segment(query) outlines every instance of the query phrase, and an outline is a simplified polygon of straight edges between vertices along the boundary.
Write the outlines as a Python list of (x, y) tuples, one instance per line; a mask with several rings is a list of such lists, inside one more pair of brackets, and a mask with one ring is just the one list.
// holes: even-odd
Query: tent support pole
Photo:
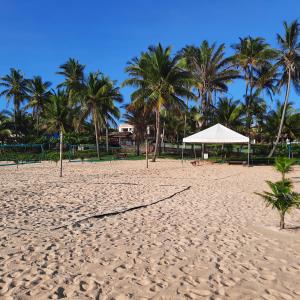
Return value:
[(250, 165), (250, 141), (248, 144), (248, 168)]

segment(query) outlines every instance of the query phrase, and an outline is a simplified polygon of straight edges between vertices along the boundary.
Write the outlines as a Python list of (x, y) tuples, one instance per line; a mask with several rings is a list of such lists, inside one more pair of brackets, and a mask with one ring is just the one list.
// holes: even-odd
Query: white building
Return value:
[(121, 132), (128, 132), (133, 133), (134, 131), (134, 126), (129, 124), (120, 124), (118, 128), (118, 131)]

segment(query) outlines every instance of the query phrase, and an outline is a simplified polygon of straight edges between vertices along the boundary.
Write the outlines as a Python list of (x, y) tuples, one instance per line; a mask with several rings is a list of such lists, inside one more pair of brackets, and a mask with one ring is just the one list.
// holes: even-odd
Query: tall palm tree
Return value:
[(2, 143), (4, 139), (10, 137), (12, 133), (11, 130), (11, 120), (9, 116), (11, 114), (7, 111), (3, 110), (4, 111), (0, 111), (0, 140)]
[(184, 137), (187, 131), (189, 131), (189, 127), (187, 123), (186, 125), (186, 119), (182, 117), (184, 116), (182, 115), (187, 114), (189, 113), (184, 111), (183, 112), (173, 111), (166, 110), (166, 113), (164, 117), (165, 129), (165, 135), (167, 139), (173, 143), (177, 143), (177, 152), (179, 152), (179, 144), (180, 138)]
[(233, 69), (231, 57), (225, 58), (225, 47), (224, 43), (217, 47), (216, 44), (209, 45), (208, 41), (204, 40), (199, 47), (191, 46), (186, 46), (181, 52), (182, 57), (185, 59), (186, 67), (192, 74), (194, 86), (198, 91), (201, 102), (201, 108), (204, 118), (208, 117), (207, 115), (213, 103), (213, 93), (223, 93), (228, 91), (228, 87), (227, 84), (233, 80), (239, 77), (239, 73), (237, 70)]
[(284, 35), (277, 34), (277, 41), (280, 47), (279, 53), (279, 57), (276, 64), (281, 70), (281, 77), (279, 83), (280, 88), (284, 86), (286, 87), (285, 98), (284, 102), (283, 111), (276, 139), (274, 144), (269, 154), (269, 158), (273, 155), (277, 145), (278, 145), (281, 135), (289, 99), (291, 84), (293, 84), (295, 88), (296, 92), (300, 92), (300, 51), (299, 32), (299, 28), (300, 24), (296, 21), (293, 21), (290, 25), (286, 22), (283, 23), (284, 29)]
[(69, 58), (65, 63), (59, 66), (60, 71), (56, 73), (64, 76), (64, 81), (60, 84), (58, 86), (60, 89), (61, 87), (65, 88), (68, 94), (69, 100), (69, 104), (68, 104), (70, 107), (76, 105), (79, 101), (78, 97), (80, 94), (79, 92), (83, 89), (84, 83), (84, 73), (85, 65), (83, 65), (77, 60), (73, 58)]
[(70, 110), (68, 106), (68, 96), (64, 90), (59, 90), (53, 93), (50, 97), (49, 101), (46, 103), (43, 116), (47, 131), (51, 132), (55, 132), (59, 131), (60, 135), (60, 177), (62, 177), (62, 170), (63, 148), (63, 133), (65, 132), (68, 122), (68, 117), (70, 113)]
[(140, 146), (144, 138), (147, 131), (147, 126), (151, 125), (152, 119), (152, 112), (146, 106), (142, 105), (135, 105), (132, 103), (125, 106), (126, 110), (126, 112), (123, 116), (125, 122), (133, 126), (134, 126), (134, 132), (136, 148), (136, 153), (139, 157), (140, 153)]
[(10, 74), (7, 75), (1, 78), (0, 85), (0, 86), (4, 88), (4, 89), (0, 94), (0, 96), (5, 96), (8, 102), (13, 101), (14, 113), (15, 132), (16, 130), (17, 132), (16, 120), (16, 116), (20, 109), (21, 104), (22, 104), (26, 97), (27, 87), (27, 81), (21, 71), (14, 68), (10, 68)]
[(85, 83), (84, 88), (82, 94), (82, 100), (81, 121), (85, 120), (89, 116), (91, 115), (93, 120), (95, 133), (97, 154), (99, 160), (100, 157), (98, 132), (101, 127), (106, 129), (106, 133), (107, 143), (108, 145), (108, 128), (109, 124), (116, 125), (115, 119), (119, 118), (120, 115), (119, 110), (115, 105), (115, 102), (121, 103), (123, 100), (119, 87), (115, 87), (115, 82), (109, 79), (109, 78), (98, 72), (90, 73)]
[(131, 60), (125, 70), (129, 75), (130, 78), (124, 81), (123, 86), (132, 86), (137, 88), (132, 94), (131, 97), (133, 103), (145, 103), (145, 105), (155, 112), (156, 118), (156, 138), (154, 154), (152, 160), (154, 163), (156, 159), (160, 142), (160, 117), (161, 109), (168, 104), (175, 103), (185, 109), (185, 104), (181, 97), (193, 98), (194, 94), (190, 90), (189, 85), (191, 82), (191, 78), (190, 74), (179, 66), (180, 57), (178, 55), (172, 58), (171, 55), (171, 47), (163, 48), (161, 44), (156, 46), (149, 47), (147, 52), (142, 52), (140, 57)]
[(76, 91), (80, 90), (83, 85), (84, 77), (84, 73), (85, 65), (80, 64), (79, 61), (73, 58), (69, 58), (68, 61), (58, 67), (61, 69), (56, 73), (65, 77), (65, 78), (64, 82), (59, 85), (59, 87), (64, 87), (67, 89), (68, 93), (74, 94)]
[(255, 87), (258, 85), (259, 91), (264, 87), (265, 89), (268, 85), (272, 85), (272, 81), (271, 76), (272, 72), (276, 72), (272, 68), (272, 62), (277, 56), (277, 52), (273, 49), (266, 43), (264, 39), (260, 37), (254, 38), (250, 37), (240, 38), (240, 42), (231, 46), (235, 51), (233, 58), (235, 65), (239, 68), (246, 83), (245, 97), (246, 121), (246, 126), (250, 134), (252, 120), (251, 109), (251, 103), (255, 97), (253, 96)]
[(231, 98), (224, 97), (220, 97), (215, 108), (215, 119), (217, 122), (222, 124), (227, 127), (231, 128), (235, 128), (242, 125), (242, 118), (243, 108), (239, 101), (240, 100), (234, 100)]
[(51, 85), (51, 82), (42, 80), (41, 76), (34, 76), (33, 79), (28, 80), (28, 96), (29, 102), (27, 106), (28, 107), (33, 109), (33, 115), (36, 120), (36, 124), (37, 134), (39, 131), (39, 122), (40, 116), (42, 112), (46, 102), (48, 101), (51, 94), (50, 90), (49, 89)]

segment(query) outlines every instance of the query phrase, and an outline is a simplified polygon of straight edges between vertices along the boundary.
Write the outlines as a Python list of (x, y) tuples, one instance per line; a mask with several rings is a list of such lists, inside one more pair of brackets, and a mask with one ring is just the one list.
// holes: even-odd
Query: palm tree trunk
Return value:
[(140, 154), (140, 138), (137, 138), (136, 141), (136, 155), (139, 156)]
[(36, 122), (37, 132), (37, 136), (39, 136), (39, 110), (37, 107), (36, 116)]
[(249, 122), (250, 124), (249, 119), (250, 115), (249, 108), (250, 110), (249, 103), (247, 103), (248, 95), (249, 85), (249, 81), (246, 75), (245, 76), (244, 80), (246, 81), (246, 85), (245, 98), (246, 114), (246, 131), (248, 128), (248, 134), (249, 132), (249, 126), (250, 128)]
[(165, 109), (164, 120), (163, 125), (162, 136), (162, 137), (160, 145), (160, 153), (161, 151), (161, 147), (163, 146), (164, 142), (165, 133), (166, 119), (165, 121), (167, 112)]
[(60, 177), (62, 177), (63, 166), (63, 162), (62, 164), (63, 160), (63, 131), (61, 127), (60, 130)]
[(15, 105), (14, 109), (14, 113), (13, 120), (14, 124), (15, 136), (17, 137), (18, 136), (17, 133), (17, 126), (16, 121), (17, 109)]
[(107, 124), (105, 129), (106, 131), (106, 151), (108, 154), (109, 150), (109, 146), (108, 133), (108, 129)]
[(284, 229), (285, 227), (285, 214), (286, 213), (282, 212), (280, 214), (280, 229)]
[(288, 80), (286, 92), (285, 97), (284, 105), (282, 114), (279, 128), (277, 136), (274, 144), (271, 151), (270, 152), (268, 156), (268, 157), (272, 157), (277, 146), (279, 142), (279, 140), (281, 136), (284, 122), (286, 111), (287, 108), (290, 91), (291, 74), (291, 70), (289, 68), (288, 76)]
[(160, 146), (160, 151), (161, 153), (161, 149), (162, 147), (164, 142), (165, 130), (165, 122), (164, 120), (163, 127), (162, 134)]
[(160, 111), (158, 108), (156, 111), (156, 139), (154, 152), (152, 160), (152, 162), (155, 162), (156, 160), (157, 153), (159, 145), (160, 137)]
[(96, 146), (97, 156), (99, 160), (100, 158), (99, 146), (98, 135), (98, 131), (97, 120), (95, 112), (93, 113), (94, 125), (95, 134), (96, 142)]

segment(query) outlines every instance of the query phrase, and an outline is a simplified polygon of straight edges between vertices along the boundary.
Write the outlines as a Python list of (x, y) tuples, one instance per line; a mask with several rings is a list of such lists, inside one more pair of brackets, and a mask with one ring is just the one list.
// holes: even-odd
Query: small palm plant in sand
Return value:
[(274, 182), (266, 181), (272, 192), (268, 192), (264, 191), (261, 195), (261, 193), (256, 193), (263, 198), (265, 202), (267, 207), (271, 206), (273, 209), (277, 209), (279, 213), (280, 217), (280, 229), (285, 229), (285, 214), (294, 208), (300, 208), (300, 194), (294, 192), (292, 189), (293, 188), (292, 183), (289, 179), (286, 179), (286, 174), (292, 170), (292, 166), (295, 162), (295, 159), (281, 158), (277, 158), (275, 161), (275, 169), (281, 173), (282, 177), (281, 181)]
[(285, 214), (293, 208), (300, 208), (300, 195), (292, 191), (292, 184), (290, 180), (285, 179), (274, 183), (270, 181), (266, 181), (272, 192), (263, 192), (263, 194), (257, 193), (259, 195), (263, 198), (265, 202), (267, 207), (271, 207), (279, 212), (280, 218), (280, 229), (285, 229)]
[(292, 165), (295, 164), (295, 160), (294, 159), (290, 159), (285, 157), (277, 157), (275, 161), (275, 166), (276, 170), (280, 172), (282, 175), (282, 180), (285, 180), (285, 175), (291, 171), (292, 171)]

